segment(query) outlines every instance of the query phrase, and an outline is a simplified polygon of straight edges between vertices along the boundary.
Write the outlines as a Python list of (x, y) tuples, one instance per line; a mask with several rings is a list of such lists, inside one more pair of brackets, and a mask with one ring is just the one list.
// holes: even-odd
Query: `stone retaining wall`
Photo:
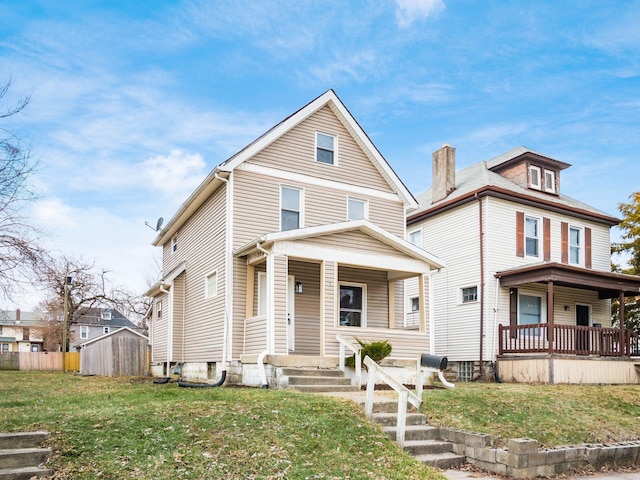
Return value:
[(449, 428), (440, 428), (440, 439), (454, 443), (454, 453), (466, 456), (468, 462), (484, 470), (519, 479), (551, 476), (563, 473), (573, 469), (584, 469), (590, 467), (597, 470), (606, 465), (624, 467), (640, 465), (640, 440), (613, 444), (588, 444), (547, 449), (539, 447), (538, 440), (528, 439), (512, 439), (508, 441), (506, 449), (493, 447), (493, 440), (490, 435), (473, 433)]

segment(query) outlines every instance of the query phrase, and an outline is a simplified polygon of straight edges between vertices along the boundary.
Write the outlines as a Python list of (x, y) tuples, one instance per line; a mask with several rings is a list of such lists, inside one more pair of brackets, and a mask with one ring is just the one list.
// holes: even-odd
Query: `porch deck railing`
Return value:
[(617, 328), (577, 326), (573, 325), (554, 325), (552, 329), (554, 341), (550, 342), (550, 325), (546, 324), (516, 325), (499, 325), (498, 337), (499, 341), (499, 354), (534, 353), (554, 353), (580, 355), (592, 355), (610, 357), (628, 357), (640, 355), (640, 347), (639, 336), (630, 330), (622, 331)]

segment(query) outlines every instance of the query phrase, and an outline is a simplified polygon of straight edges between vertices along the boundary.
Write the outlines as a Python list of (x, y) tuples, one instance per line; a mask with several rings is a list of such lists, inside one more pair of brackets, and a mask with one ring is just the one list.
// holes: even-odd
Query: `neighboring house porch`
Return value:
[[(390, 358), (415, 360), (419, 354), (428, 353), (432, 344), (429, 312), (421, 308), (417, 325), (406, 326), (404, 316), (404, 279), (417, 278), (420, 305), (428, 305), (430, 272), (443, 266), (438, 260), (423, 250), (389, 233), (365, 220), (361, 220), (264, 235), (234, 252), (234, 256), (247, 260), (240, 275), (246, 278), (246, 295), (241, 362), (243, 370), (256, 363), (258, 354), (270, 355), (265, 361), (282, 362), (282, 356), (296, 356), (288, 361), (288, 365), (305, 366), (311, 360), (324, 359), (323, 365), (337, 365), (340, 347), (336, 336), (355, 337), (365, 341), (388, 340), (394, 347)], [(251, 383), (247, 378), (242, 383)]]
[(551, 262), (547, 262), (496, 273), (502, 288), (509, 289), (510, 304), (508, 322), (503, 317), (498, 328), (498, 353), (496, 369), (503, 381), (555, 383), (640, 383), (640, 336), (624, 327), (624, 311), (618, 312), (622, 322), (617, 329), (609, 327), (610, 303), (606, 299), (618, 298), (623, 306), (625, 296), (637, 296), (640, 291), (640, 277), (592, 270)]

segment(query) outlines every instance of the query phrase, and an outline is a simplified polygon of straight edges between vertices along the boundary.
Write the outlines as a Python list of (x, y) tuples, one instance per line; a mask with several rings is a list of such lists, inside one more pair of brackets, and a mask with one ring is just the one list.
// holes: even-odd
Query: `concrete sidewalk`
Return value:
[[(587, 475), (581, 474), (573, 476), (559, 476), (558, 479), (567, 480), (640, 480), (640, 470), (636, 472), (617, 472), (595, 473)], [(454, 470), (447, 470), (443, 472), (449, 480), (503, 480), (505, 477), (496, 476), (486, 473), (476, 471)]]

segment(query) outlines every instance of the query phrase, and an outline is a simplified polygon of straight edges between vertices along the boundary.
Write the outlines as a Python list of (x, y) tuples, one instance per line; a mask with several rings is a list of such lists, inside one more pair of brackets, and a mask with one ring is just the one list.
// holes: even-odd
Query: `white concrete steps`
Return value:
[(356, 392), (358, 389), (352, 383), (350, 379), (345, 377), (343, 372), (335, 368), (283, 368), (281, 374), (282, 381), (286, 388), (304, 392), (320, 393), (325, 392)]
[(41, 448), (40, 446), (50, 435), (46, 432), (26, 432), (4, 433), (0, 433), (0, 480), (29, 480), (35, 478), (40, 478), (51, 474), (51, 470), (41, 467), (51, 455), (51, 450), (48, 448)]

